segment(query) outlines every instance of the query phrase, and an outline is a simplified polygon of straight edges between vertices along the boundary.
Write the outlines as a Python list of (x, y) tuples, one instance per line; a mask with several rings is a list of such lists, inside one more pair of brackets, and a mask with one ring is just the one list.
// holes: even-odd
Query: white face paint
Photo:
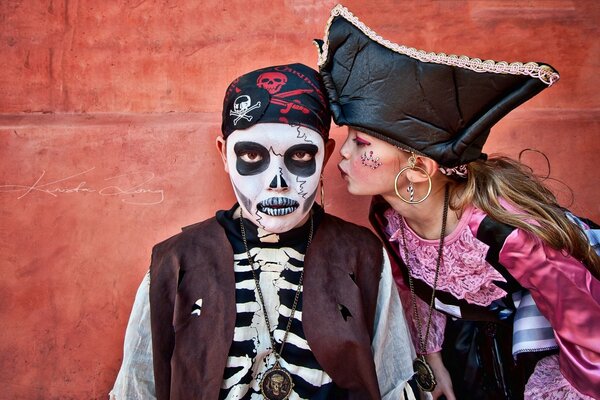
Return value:
[(288, 231), (301, 223), (308, 214), (314, 202), (324, 159), (324, 140), (318, 133), (308, 128), (275, 123), (255, 124), (248, 129), (235, 131), (228, 137), (226, 143), (227, 166), (236, 197), (244, 212), (244, 217), (270, 233), (280, 233)]

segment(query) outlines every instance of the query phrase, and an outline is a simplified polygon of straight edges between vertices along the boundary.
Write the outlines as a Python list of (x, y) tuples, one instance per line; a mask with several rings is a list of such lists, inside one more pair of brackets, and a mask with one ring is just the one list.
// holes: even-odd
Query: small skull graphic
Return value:
[(245, 111), (246, 109), (250, 108), (251, 102), (251, 101), (250, 97), (246, 95), (242, 95), (235, 99), (234, 104), (234, 110), (236, 113), (240, 113)]
[(285, 74), (278, 72), (265, 72), (258, 77), (257, 82), (258, 87), (266, 89), (271, 95), (278, 93), (281, 89), (287, 82), (287, 78)]

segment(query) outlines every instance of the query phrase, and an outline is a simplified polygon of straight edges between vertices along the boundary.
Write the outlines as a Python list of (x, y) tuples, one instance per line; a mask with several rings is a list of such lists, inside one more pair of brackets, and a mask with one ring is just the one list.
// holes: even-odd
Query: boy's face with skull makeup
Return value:
[(326, 146), (320, 134), (308, 128), (275, 123), (264, 123), (255, 125), (243, 130), (234, 131), (225, 141), (221, 136), (217, 140), (217, 147), (221, 153), (226, 171), (229, 173), (236, 197), (243, 210), (245, 218), (269, 232), (282, 233), (302, 224), (306, 219), (315, 199), (321, 173), (326, 157)]

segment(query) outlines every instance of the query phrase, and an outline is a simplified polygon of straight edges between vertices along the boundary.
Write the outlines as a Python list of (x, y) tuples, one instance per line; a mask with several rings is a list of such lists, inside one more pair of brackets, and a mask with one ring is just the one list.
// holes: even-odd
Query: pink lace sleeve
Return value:
[[(416, 329), (416, 322), (414, 316), (414, 311), (412, 303), (412, 296), (408, 287), (401, 277), (401, 272), (394, 277), (396, 283), (408, 325), (415, 349), (420, 353), (418, 337)], [(434, 309), (432, 310), (430, 330), (426, 346), (426, 350), (425, 354), (441, 351), (444, 338), (444, 333), (446, 321), (446, 315)], [(422, 300), (416, 296), (416, 300), (422, 325), (424, 325), (421, 331), (425, 336), (426, 321), (429, 311), (429, 306)]]
[[(428, 354), (441, 351), (444, 338), (444, 334), (446, 322), (446, 315), (434, 309), (431, 311), (431, 318), (430, 329), (426, 346), (426, 353)], [(421, 322), (422, 326), (421, 331), (423, 336), (425, 335), (427, 323), (427, 317), (429, 313), (429, 305), (419, 298), (417, 298), (417, 305), (421, 318)]]
[(528, 400), (538, 399), (539, 400), (577, 400), (581, 399), (588, 400), (593, 400), (592, 398), (577, 391), (564, 377), (560, 372), (559, 367), (558, 355), (553, 355), (544, 358), (538, 362), (533, 373), (527, 383), (525, 389), (524, 398)]
[[(444, 333), (446, 321), (446, 316), (433, 308), (431, 317), (431, 321), (428, 339), (425, 348), (425, 354), (428, 354), (441, 351), (444, 338)], [(410, 292), (406, 286), (399, 285), (399, 290), (402, 302), (405, 306), (405, 315), (410, 324), (408, 324), (416, 351), (420, 353), (419, 343), (411, 297)], [(417, 297), (416, 302), (421, 322), (421, 334), (425, 337), (427, 318), (429, 311), (429, 305)]]

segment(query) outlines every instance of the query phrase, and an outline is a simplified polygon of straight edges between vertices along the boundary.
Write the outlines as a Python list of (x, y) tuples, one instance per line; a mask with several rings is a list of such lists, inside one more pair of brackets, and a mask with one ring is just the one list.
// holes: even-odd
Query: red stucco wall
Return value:
[[(120, 363), (124, 330), (136, 287), (148, 266), (151, 246), (189, 224), (212, 215), (217, 208), (229, 207), (234, 198), (214, 147), (223, 92), (230, 79), (251, 69), (278, 63), (301, 62), (316, 67), (316, 51), (310, 39), (321, 36), (333, 1), (302, 0), (256, 1), (175, 1), (5, 0), (0, 2), (0, 131), (0, 343), (1, 399), (105, 399)], [(561, 72), (561, 81), (511, 114), (494, 129), (485, 150), (516, 156), (524, 147), (542, 151), (551, 161), (551, 174), (575, 191), (573, 200), (564, 184), (552, 183), (561, 198), (577, 212), (599, 220), (597, 159), (600, 149), (598, 134), (600, 99), (598, 92), (600, 2), (591, 1), (536, 1), (506, 0), (464, 1), (390, 1), (368, 2), (349, 0), (345, 4), (366, 23), (389, 39), (424, 50), (511, 61), (546, 61)], [(334, 166), (339, 158), (334, 156), (325, 173), (327, 210), (364, 225), (368, 199), (348, 196)], [(526, 159), (542, 174), (546, 169), (540, 156), (530, 152)], [(345, 130), (336, 128), (332, 133), (340, 146)]]

